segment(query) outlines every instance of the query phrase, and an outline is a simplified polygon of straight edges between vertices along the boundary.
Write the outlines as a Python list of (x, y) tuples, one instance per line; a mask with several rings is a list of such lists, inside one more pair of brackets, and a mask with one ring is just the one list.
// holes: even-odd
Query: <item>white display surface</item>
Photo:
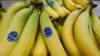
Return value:
[(92, 1), (98, 5), (95, 9), (94, 7), (94, 10), (93, 10), (95, 14), (98, 14), (96, 15), (100, 16), (100, 1)]

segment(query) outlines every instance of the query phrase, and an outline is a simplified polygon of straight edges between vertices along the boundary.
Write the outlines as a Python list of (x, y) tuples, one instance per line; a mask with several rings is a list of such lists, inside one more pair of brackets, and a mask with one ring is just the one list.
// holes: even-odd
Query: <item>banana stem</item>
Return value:
[(87, 0), (89, 5), (92, 7), (90, 8), (94, 8), (97, 7), (97, 4), (93, 3), (92, 0)]

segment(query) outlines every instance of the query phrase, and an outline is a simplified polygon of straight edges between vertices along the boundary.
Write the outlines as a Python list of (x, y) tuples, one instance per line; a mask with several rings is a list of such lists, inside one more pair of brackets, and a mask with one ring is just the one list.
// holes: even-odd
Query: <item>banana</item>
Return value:
[(92, 26), (94, 33), (96, 37), (98, 43), (100, 44), (100, 20), (98, 16), (97, 16), (92, 12), (91, 16)]
[(61, 18), (64, 18), (66, 15), (64, 11), (58, 3), (54, 0), (47, 0), (47, 1), (50, 5), (58, 14)]
[(87, 7), (88, 3), (87, 4), (87, 0), (73, 0), (74, 2), (84, 7)]
[(63, 3), (63, 0), (56, 0), (56, 2), (61, 6), (59, 7), (63, 7), (62, 8), (66, 14), (67, 15), (71, 12), (66, 8), (65, 7)]
[(48, 53), (46, 45), (43, 38), (42, 31), (41, 33), (40, 29), (37, 35), (37, 39), (35, 47), (33, 52), (33, 56), (47, 56), (47, 52)]
[[(34, 10), (31, 16), (30, 16), (22, 32), (18, 41), (16, 45), (12, 51), (10, 55), (11, 56), (27, 56), (26, 53), (25, 53), (27, 48), (30, 43), (31, 45), (32, 46), (27, 49), (31, 50), (31, 49), (35, 39), (38, 27), (39, 19), (39, 11), (35, 11), (34, 13)], [(34, 36), (31, 35), (34, 34)], [(29, 40), (33, 39), (32, 40), (32, 41)], [(29, 56), (29, 51), (28, 54)], [(32, 36), (32, 37), (31, 38), (31, 36)]]
[(74, 11), (68, 15), (64, 23), (62, 30), (62, 37), (61, 38), (64, 44), (65, 48), (69, 53), (71, 56), (80, 56), (81, 55), (77, 46), (74, 39), (73, 30), (74, 23), (79, 14), (84, 10), (82, 9), (78, 9)]
[(88, 6), (86, 10), (84, 11), (78, 16), (76, 22), (75, 20), (74, 30), (74, 34), (76, 42), (78, 47), (80, 47), (81, 51), (87, 56), (100, 56), (99, 50), (96, 45), (96, 44), (93, 39), (93, 37), (90, 32), (89, 30), (90, 22), (89, 23), (90, 19), (90, 15), (89, 12), (90, 12), (91, 6)]
[(23, 27), (27, 20), (33, 9), (32, 5), (31, 7), (27, 8), (25, 8), (17, 12), (11, 21), (7, 30), (3, 36), (1, 41), (0, 42), (0, 48), (1, 52), (0, 50), (0, 56), (8, 56), (11, 52), (16, 44), (19, 37), (23, 28)]
[(4, 35), (7, 28), (8, 28), (9, 24), (12, 19), (13, 16), (20, 10), (28, 6), (27, 5), (25, 2), (17, 2), (11, 6), (7, 11), (3, 18), (2, 19), (1, 25), (2, 27), (0, 29), (0, 40), (1, 40), (3, 35)]
[(64, 26), (61, 25), (55, 21), (54, 20), (54, 24), (57, 30), (60, 37), (62, 37), (62, 27)]
[[(36, 45), (36, 42), (37, 38), (36, 38), (32, 47), (29, 55), (32, 56)], [(37, 37), (37, 36), (36, 35), (36, 37)]]
[(71, 11), (78, 9), (78, 8), (82, 8), (83, 7), (75, 3), (71, 0), (63, 0), (65, 7), (69, 9)]
[(42, 32), (43, 35), (48, 49), (50, 52), (51, 56), (67, 56), (67, 54), (64, 49), (64, 47), (63, 47), (61, 42), (59, 38), (59, 36), (56, 29), (54, 27), (51, 21), (50, 20), (49, 16), (48, 15), (45, 11), (43, 11), (40, 16), (40, 24)]
[(43, 10), (48, 13), (49, 16), (55, 19), (58, 19), (59, 16), (57, 12), (53, 10), (45, 0), (43, 0)]
[[(32, 38), (31, 38), (29, 44), (28, 44), (26, 49), (24, 53), (24, 56), (28, 56), (30, 53), (33, 46), (34, 44), (35, 46), (36, 36), (33, 35), (38, 33), (36, 32), (38, 31), (35, 32), (36, 31), (31, 32), (33, 33), (31, 37), (34, 37)], [(40, 11), (38, 9), (39, 15), (40, 17)], [(39, 24), (39, 23), (40, 22), (36, 23)], [(38, 28), (36, 29), (38, 30)], [(33, 42), (33, 40), (34, 40), (34, 41)]]
[[(31, 56), (33, 55), (33, 53), (36, 43), (37, 37), (36, 39), (37, 35), (37, 33), (33, 44), (33, 46), (31, 43), (29, 43), (28, 47), (29, 45), (29, 47), (26, 48), (26, 54), (27, 52), (27, 51), (31, 53), (28, 54)], [(32, 46), (31, 50), (28, 48), (30, 47), (31, 44)], [(31, 37), (34, 37), (34, 35), (33, 33)], [(33, 40), (32, 39), (29, 41), (32, 42)], [(40, 11), (39, 10), (39, 12), (40, 12)], [(39, 14), (40, 16), (40, 13)], [(38, 28), (39, 28), (39, 27), (38, 26)]]

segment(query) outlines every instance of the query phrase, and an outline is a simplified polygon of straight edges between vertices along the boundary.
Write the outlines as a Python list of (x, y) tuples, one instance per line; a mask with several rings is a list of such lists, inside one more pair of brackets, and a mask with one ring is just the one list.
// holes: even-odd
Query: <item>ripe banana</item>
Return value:
[(93, 37), (90, 32), (89, 29), (90, 21), (89, 23), (90, 19), (90, 14), (89, 14), (91, 7), (89, 6), (88, 5), (87, 9), (80, 14), (75, 22), (74, 29), (74, 33), (76, 42), (78, 46), (79, 47), (80, 47), (82, 52), (87, 56), (100, 56), (99, 50), (96, 45), (93, 39)]
[(45, 0), (43, 0), (43, 10), (48, 13), (49, 16), (55, 18), (53, 19), (57, 19), (59, 16), (57, 12), (53, 10)]
[[(29, 55), (32, 56), (33, 54), (36, 43), (36, 38), (32, 47)], [(37, 37), (37, 36), (36, 35), (36, 37)]]
[(19, 37), (21, 33), (23, 27), (26, 22), (26, 21), (31, 13), (33, 9), (33, 7), (28, 7), (30, 8), (25, 8), (17, 12), (11, 21), (8, 28), (7, 29), (7, 30), (3, 36), (1, 41), (0, 42), (0, 48), (1, 52), (0, 50), (0, 56), (8, 56), (11, 52), (16, 44)]
[(58, 14), (61, 18), (64, 18), (66, 15), (64, 11), (60, 5), (54, 0), (47, 0), (47, 1), (50, 5)]
[[(33, 38), (31, 38), (29, 43), (28, 44), (26, 49), (24, 53), (24, 56), (26, 56), (30, 55), (31, 50), (33, 46), (34, 44), (35, 46), (36, 36), (35, 35), (37, 34), (38, 26), (37, 24), (39, 24), (39, 22), (36, 24), (35, 24), (37, 28), (34, 32), (33, 30), (31, 37)], [(40, 11), (36, 9), (39, 13), (40, 16)], [(39, 21), (39, 18), (38, 19)]]
[(75, 42), (73, 33), (73, 29), (74, 23), (78, 16), (83, 10), (84, 9), (78, 9), (74, 11), (68, 15), (64, 23), (62, 30), (62, 37), (61, 38), (64, 44), (65, 48), (69, 53), (71, 56), (80, 56), (81, 55)]
[(100, 45), (100, 20), (98, 16), (96, 16), (93, 12), (91, 15), (92, 27), (97, 40)]
[(88, 3), (87, 4), (87, 0), (73, 0), (74, 2), (84, 7), (87, 7)]
[[(31, 47), (28, 48), (29, 50), (31, 50), (33, 44), (36, 36), (36, 37), (37, 29), (38, 28), (38, 23), (39, 23), (39, 11), (36, 11), (35, 12), (33, 11), (32, 15), (29, 18), (21, 34), (20, 37), (16, 45), (14, 48), (11, 53), (10, 56), (28, 56), (24, 54), (28, 53), (29, 56), (29, 53), (28, 52), (26, 52), (26, 50), (29, 44), (31, 44)], [(32, 42), (29, 41), (32, 39)], [(34, 34), (34, 36), (31, 35)], [(32, 36), (32, 37), (31, 36)], [(25, 52), (26, 52), (26, 53)]]
[(56, 2), (61, 6), (59, 7), (63, 7), (62, 8), (66, 14), (67, 15), (71, 12), (66, 8), (65, 7), (63, 3), (63, 0), (56, 0)]
[(67, 56), (66, 51), (65, 53), (64, 47), (63, 47), (61, 42), (59, 38), (59, 36), (56, 29), (54, 27), (51, 21), (50, 20), (49, 16), (48, 15), (45, 11), (43, 11), (40, 16), (40, 24), (43, 35), (48, 49), (50, 52), (51, 56)]
[(65, 7), (69, 9), (71, 11), (78, 9), (78, 8), (82, 8), (83, 7), (75, 3), (71, 0), (63, 0)]
[(11, 6), (7, 11), (3, 18), (2, 19), (1, 25), (2, 27), (0, 29), (0, 40), (1, 40), (3, 35), (4, 35), (6, 30), (8, 27), (10, 22), (15, 14), (20, 10), (28, 6), (27, 5), (25, 2), (17, 2)]
[(33, 52), (33, 56), (47, 56), (48, 51), (47, 50), (46, 44), (45, 43), (44, 38), (41, 31), (39, 31), (37, 35), (37, 39), (35, 47)]

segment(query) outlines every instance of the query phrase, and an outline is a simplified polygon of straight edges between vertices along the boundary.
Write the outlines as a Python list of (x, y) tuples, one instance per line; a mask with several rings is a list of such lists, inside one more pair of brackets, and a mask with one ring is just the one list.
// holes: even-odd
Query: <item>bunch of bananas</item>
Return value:
[(6, 10), (5, 10), (1, 8), (0, 11), (0, 49), (0, 56), (100, 56), (100, 21), (99, 17), (92, 12), (93, 7), (95, 7), (95, 4), (94, 4), (90, 1), (87, 2), (87, 0), (37, 0), (35, 3), (34, 0), (28, 0), (26, 1), (19, 1), (13, 4)]

